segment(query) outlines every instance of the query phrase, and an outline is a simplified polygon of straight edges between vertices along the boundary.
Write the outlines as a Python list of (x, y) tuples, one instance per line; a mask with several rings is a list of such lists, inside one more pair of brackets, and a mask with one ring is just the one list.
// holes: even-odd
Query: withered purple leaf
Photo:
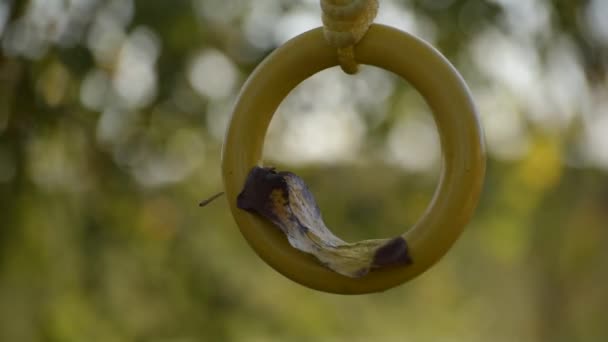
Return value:
[(364, 276), (374, 269), (389, 267), (403, 267), (413, 262), (409, 252), (407, 243), (404, 238), (400, 236), (390, 239), (377, 239), (348, 243), (335, 236), (327, 227), (322, 219), (320, 210), (312, 194), (302, 179), (293, 173), (289, 172), (278, 172), (274, 168), (254, 167), (249, 173), (242, 191), (237, 198), (237, 206), (241, 209), (260, 215), (271, 222), (286, 235), (291, 246), (306, 253), (314, 255), (321, 264), (338, 273), (349, 277), (356, 278)]

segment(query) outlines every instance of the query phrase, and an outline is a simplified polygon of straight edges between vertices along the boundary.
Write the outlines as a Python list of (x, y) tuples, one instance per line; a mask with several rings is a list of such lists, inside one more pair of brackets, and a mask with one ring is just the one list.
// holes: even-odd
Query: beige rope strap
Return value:
[(322, 17), (325, 38), (331, 46), (337, 48), (338, 58), (340, 65), (344, 72), (351, 74), (355, 74), (358, 69), (358, 64), (355, 59), (354, 52), (354, 47), (361, 39), (365, 34), (376, 16), (378, 9), (378, 0), (320, 0), (321, 7), (323, 12)]

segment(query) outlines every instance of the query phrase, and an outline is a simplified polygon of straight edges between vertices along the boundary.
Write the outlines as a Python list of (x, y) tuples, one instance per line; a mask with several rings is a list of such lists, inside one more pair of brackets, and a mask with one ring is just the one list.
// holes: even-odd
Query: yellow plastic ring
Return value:
[(305, 286), (321, 291), (343, 294), (358, 294), (382, 291), (398, 285), (424, 272), (443, 256), (459, 236), (475, 210), (482, 187), (485, 171), (485, 150), (477, 112), (466, 84), (449, 61), (430, 45), (411, 35), (386, 26), (374, 24), (355, 48), (357, 62), (383, 68), (401, 76), (418, 90), (431, 108), (439, 133), (442, 148), (443, 164), (440, 180), (429, 208), (415, 226), (403, 235), (408, 244), (413, 263), (409, 266), (380, 269), (356, 279), (343, 276), (321, 265), (315, 258), (292, 247), (279, 229), (260, 217), (237, 208), (236, 200), (250, 170), (260, 164), (266, 132), (275, 110), (292, 89), (316, 72), (338, 65), (336, 50), (327, 44), (321, 27), (299, 35), (274, 51), (257, 67), (243, 87), (235, 106), (222, 151), (222, 168), (225, 190), (231, 211), (243, 235), (254, 250), (265, 262), (287, 277)]

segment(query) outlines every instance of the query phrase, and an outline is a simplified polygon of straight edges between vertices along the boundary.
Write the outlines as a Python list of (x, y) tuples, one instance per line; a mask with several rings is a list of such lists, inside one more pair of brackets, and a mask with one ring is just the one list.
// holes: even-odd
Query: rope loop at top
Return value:
[(344, 72), (351, 74), (355, 74), (358, 69), (358, 64), (355, 59), (354, 52), (354, 46), (359, 42), (375, 19), (378, 9), (378, 0), (320, 0), (322, 11), (322, 18), (325, 38), (331, 46), (337, 48), (338, 58), (340, 65)]

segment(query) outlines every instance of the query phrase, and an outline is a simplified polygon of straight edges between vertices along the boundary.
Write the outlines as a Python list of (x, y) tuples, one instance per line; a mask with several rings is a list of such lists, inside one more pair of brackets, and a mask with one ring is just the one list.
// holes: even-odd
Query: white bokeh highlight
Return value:
[(218, 50), (212, 49), (206, 49), (195, 56), (190, 64), (188, 74), (188, 79), (193, 88), (200, 94), (206, 97), (216, 100), (225, 98), (232, 94), (235, 88), (239, 74), (234, 64), (228, 57)]

